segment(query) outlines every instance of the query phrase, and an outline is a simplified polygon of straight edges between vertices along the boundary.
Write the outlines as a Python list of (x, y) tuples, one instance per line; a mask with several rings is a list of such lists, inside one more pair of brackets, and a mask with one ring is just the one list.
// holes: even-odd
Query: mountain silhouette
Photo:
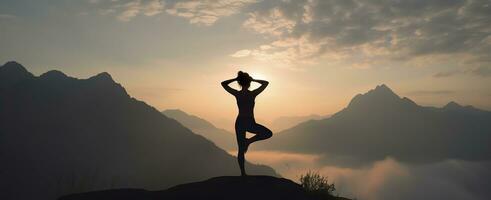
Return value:
[(21, 81), (34, 78), (34, 75), (29, 72), (23, 67), (19, 64), (11, 61), (4, 64), (0, 69), (0, 89), (8, 87), (17, 83)]
[(239, 177), (217, 177), (204, 181), (180, 185), (161, 191), (149, 191), (138, 189), (124, 189), (101, 191), (78, 194), (68, 195), (61, 198), (58, 200), (155, 200), (159, 199), (172, 200), (184, 200), (207, 199), (219, 200), (223, 199), (246, 200), (262, 200), (281, 199), (304, 200), (350, 200), (342, 197), (327, 196), (323, 197), (314, 196), (308, 193), (299, 185), (287, 179), (278, 178), (266, 176), (255, 176)]
[[(54, 199), (64, 194), (87, 191), (126, 187), (152, 189), (163, 189), (174, 185), (218, 176), (239, 174), (236, 159), (201, 136), (197, 135), (176, 121), (166, 117), (154, 108), (129, 96), (121, 85), (115, 82), (108, 73), (101, 73), (87, 79), (72, 78), (59, 71), (49, 71), (37, 77), (28, 72), (21, 64), (9, 62), (0, 67), (0, 189), (0, 200), (35, 199)], [(268, 167), (248, 164), (248, 169), (251, 173), (276, 176), (275, 171)]]
[(273, 131), (276, 132), (282, 131), (293, 127), (303, 122), (305, 122), (311, 120), (319, 120), (325, 118), (327, 118), (331, 115), (325, 115), (323, 116), (315, 114), (310, 114), (312, 115), (300, 116), (282, 116), (275, 119), (270, 123), (270, 126)]
[(326, 119), (305, 122), (275, 135), (275, 139), (257, 145), (256, 149), (276, 150), (309, 153), (323, 155), (321, 160), (327, 164), (343, 166), (359, 166), (389, 157), (393, 157), (397, 160), (412, 163), (426, 163), (452, 159), (476, 161), (491, 160), (491, 112), (477, 109), (471, 106), (461, 106), (453, 101), (442, 108), (420, 106), (407, 98), (401, 98), (385, 85), (381, 85), (364, 94), (359, 94), (354, 97), (346, 108)]
[(206, 138), (213, 142), (219, 147), (226, 150), (237, 150), (237, 144), (235, 134), (223, 129), (215, 127), (214, 125), (207, 121), (201, 118), (187, 113), (181, 110), (177, 109), (168, 109), (161, 112), (168, 117), (175, 119), (186, 127), (190, 129), (195, 133), (201, 135)]

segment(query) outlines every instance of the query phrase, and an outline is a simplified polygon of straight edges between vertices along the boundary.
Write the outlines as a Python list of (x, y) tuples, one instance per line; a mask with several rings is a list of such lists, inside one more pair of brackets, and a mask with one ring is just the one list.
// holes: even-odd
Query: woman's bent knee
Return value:
[(267, 129), (267, 130), (264, 135), (266, 139), (269, 138), (273, 137), (271, 136), (273, 135), (271, 130)]

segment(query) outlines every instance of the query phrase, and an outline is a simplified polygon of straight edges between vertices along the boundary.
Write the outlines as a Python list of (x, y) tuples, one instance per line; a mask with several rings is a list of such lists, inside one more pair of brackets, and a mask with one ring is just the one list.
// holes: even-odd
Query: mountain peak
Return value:
[[(0, 73), (2, 74), (6, 73), (13, 74), (30, 74), (25, 68), (25, 67), (18, 63), (14, 61), (10, 61), (1, 66), (0, 67)], [(32, 74), (31, 75), (32, 77)]]
[(450, 102), (446, 104), (443, 108), (446, 109), (459, 109), (463, 107), (459, 104), (453, 101), (450, 101)]
[(40, 78), (45, 79), (64, 79), (68, 78), (68, 76), (62, 72), (58, 70), (51, 70), (41, 75)]
[(356, 95), (350, 102), (348, 107), (370, 107), (374, 106), (383, 107), (387, 105), (400, 104), (398, 103), (405, 102), (410, 102), (406, 100), (403, 100), (396, 94), (387, 86), (384, 84), (382, 84), (371, 90), (366, 93)]
[(1, 68), (3, 69), (7, 68), (12, 69), (16, 69), (22, 71), (27, 71), (21, 64), (15, 61), (9, 61), (5, 63)]
[(371, 92), (379, 94), (383, 94), (387, 95), (396, 96), (398, 97), (389, 87), (384, 84), (380, 85), (377, 85), (376, 88), (370, 91)]
[(6, 87), (10, 85), (15, 84), (21, 81), (35, 77), (31, 73), (26, 70), (22, 65), (14, 61), (10, 61), (1, 66), (0, 67), (0, 87)]
[(113, 78), (112, 77), (109, 73), (105, 72), (101, 72), (103, 73), (100, 73), (96, 75), (89, 78), (88, 80), (102, 81), (105, 82), (114, 82)]
[(441, 109), (453, 111), (480, 111), (480, 110), (476, 108), (471, 105), (463, 106), (453, 101), (452, 101), (448, 103)]

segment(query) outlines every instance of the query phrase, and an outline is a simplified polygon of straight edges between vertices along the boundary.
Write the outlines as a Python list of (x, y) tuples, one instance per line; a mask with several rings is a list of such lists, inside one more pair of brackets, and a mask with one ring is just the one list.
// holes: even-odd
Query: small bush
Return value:
[(301, 186), (308, 192), (314, 195), (319, 196), (334, 196), (333, 193), (336, 189), (334, 183), (330, 184), (329, 185), (328, 178), (323, 176), (316, 172), (312, 172), (310, 171), (305, 174), (306, 175), (301, 175), (300, 180)]

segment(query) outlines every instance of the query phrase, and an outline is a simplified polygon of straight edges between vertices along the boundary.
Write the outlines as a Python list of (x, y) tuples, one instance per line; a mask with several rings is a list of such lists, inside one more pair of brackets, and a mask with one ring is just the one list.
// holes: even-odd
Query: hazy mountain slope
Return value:
[(169, 109), (161, 112), (168, 117), (175, 119), (186, 127), (192, 130), (193, 132), (201, 135), (215, 143), (219, 147), (226, 150), (236, 150), (236, 141), (235, 134), (223, 129), (218, 128), (209, 122), (203, 119), (193, 115), (188, 114), (181, 110), (177, 109)]
[(321, 119), (330, 117), (330, 115), (322, 116), (314, 114), (310, 115), (304, 116), (285, 116), (279, 117), (275, 119), (270, 123), (270, 127), (269, 128), (275, 132), (277, 132), (285, 130), (293, 127), (303, 122), (305, 122), (311, 120), (319, 120)]
[(324, 161), (331, 164), (342, 165), (358, 165), (382, 159), (389, 156), (401, 161), (410, 162), (431, 162), (449, 159), (476, 160), (491, 160), (491, 112), (479, 110), (470, 106), (464, 107), (452, 102), (442, 108), (423, 107), (416, 104), (408, 98), (401, 98), (395, 94), (384, 84), (366, 93), (355, 96), (346, 108), (327, 119), (308, 121), (278, 134), (271, 139), (257, 145), (256, 149), (284, 150), (288, 151), (324, 154)]
[[(9, 62), (0, 68), (0, 77), (11, 77), (8, 81), (0, 80), (0, 189), (0, 200), (19, 199), (53, 199), (62, 194), (119, 187), (134, 187), (150, 189), (162, 189), (177, 184), (218, 176), (239, 174), (236, 159), (201, 136), (195, 134), (174, 120), (166, 117), (152, 107), (129, 96), (121, 85), (114, 82), (109, 74), (102, 73), (87, 79), (77, 79), (69, 77), (58, 71), (51, 71), (37, 77), (29, 73), (20, 65), (14, 62)], [(248, 169), (253, 174), (275, 174), (272, 169), (264, 166), (249, 165)]]

